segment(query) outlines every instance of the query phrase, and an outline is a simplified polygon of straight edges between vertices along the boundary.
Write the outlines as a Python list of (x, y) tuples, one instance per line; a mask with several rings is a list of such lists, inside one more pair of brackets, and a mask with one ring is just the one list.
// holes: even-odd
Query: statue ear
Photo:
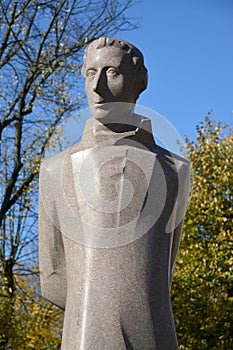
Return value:
[(136, 68), (135, 77), (135, 90), (138, 98), (141, 93), (147, 88), (148, 81), (148, 77), (147, 70), (144, 66), (145, 65), (141, 65), (137, 70)]

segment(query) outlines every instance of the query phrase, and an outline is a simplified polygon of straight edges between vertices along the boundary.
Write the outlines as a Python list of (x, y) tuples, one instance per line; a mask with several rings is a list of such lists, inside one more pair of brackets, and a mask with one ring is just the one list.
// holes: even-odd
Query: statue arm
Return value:
[(60, 308), (64, 310), (66, 301), (66, 268), (64, 248), (62, 234), (59, 228), (59, 222), (56, 207), (56, 202), (53, 195), (53, 190), (54, 184), (51, 180), (49, 174), (43, 165), (40, 172), (39, 199), (39, 255), (40, 277), (42, 295), (51, 302)]
[(176, 258), (177, 257), (180, 244), (182, 236), (182, 232), (184, 220), (185, 213), (187, 208), (190, 191), (190, 162), (185, 162), (179, 169), (178, 176), (179, 180), (178, 185), (178, 194), (175, 207), (176, 208), (175, 213), (175, 227), (171, 236), (170, 271), (170, 288), (171, 286), (172, 280), (175, 268)]
[(171, 289), (173, 275), (174, 273), (176, 260), (178, 253), (180, 242), (182, 237), (183, 221), (183, 219), (178, 226), (175, 229), (172, 235), (172, 243), (170, 261), (170, 287)]

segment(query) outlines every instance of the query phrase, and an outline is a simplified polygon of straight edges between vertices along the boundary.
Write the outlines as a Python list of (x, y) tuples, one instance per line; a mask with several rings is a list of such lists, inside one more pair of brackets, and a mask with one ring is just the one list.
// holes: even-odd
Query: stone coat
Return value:
[[(183, 217), (187, 203), (189, 184), (189, 162), (156, 145), (151, 132), (149, 119), (139, 118), (139, 126), (136, 130), (124, 132), (118, 135), (97, 126), (91, 118), (88, 122), (82, 140), (67, 150), (44, 161), (40, 173), (39, 228), (39, 252), (42, 295), (60, 308), (65, 309), (65, 314), (62, 345), (62, 350), (123, 350), (127, 349), (140, 350), (174, 350), (178, 349), (170, 300), (170, 288), (175, 261), (181, 237)], [(77, 179), (84, 167), (85, 172), (80, 182), (85, 191), (91, 186), (92, 172), (96, 170), (102, 159), (99, 154), (110, 159), (104, 171), (97, 176), (97, 187), (104, 198), (97, 209), (91, 205), (80, 190)], [(134, 194), (125, 207), (120, 205), (121, 211), (107, 211), (105, 203), (117, 198), (119, 203), (125, 192), (123, 178), (129, 180), (133, 187)], [(84, 163), (86, 150), (95, 152), (89, 157), (92, 161)], [(93, 192), (92, 187), (87, 196)]]

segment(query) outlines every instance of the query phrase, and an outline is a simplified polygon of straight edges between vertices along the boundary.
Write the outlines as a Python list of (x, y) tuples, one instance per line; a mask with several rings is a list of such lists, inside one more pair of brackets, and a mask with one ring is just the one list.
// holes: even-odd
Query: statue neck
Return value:
[(151, 123), (150, 119), (134, 114), (132, 116), (132, 120), (127, 120), (127, 124), (118, 123), (110, 124), (104, 124), (97, 120), (93, 118), (88, 119), (84, 129), (82, 141), (85, 141), (85, 138), (93, 139), (92, 140), (93, 145), (99, 144), (108, 140), (118, 140), (126, 138), (129, 139), (129, 138), (139, 143), (143, 146), (150, 148), (155, 146), (155, 142), (153, 137)]

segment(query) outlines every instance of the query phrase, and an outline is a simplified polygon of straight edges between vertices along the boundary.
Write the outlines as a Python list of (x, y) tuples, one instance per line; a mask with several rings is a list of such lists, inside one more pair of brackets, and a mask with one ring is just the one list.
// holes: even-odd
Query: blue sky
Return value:
[(195, 127), (211, 109), (217, 120), (231, 125), (233, 121), (233, 0), (143, 0), (128, 10), (128, 16), (137, 18), (140, 26), (137, 30), (126, 32), (119, 32), (116, 36), (132, 43), (144, 53), (145, 63), (149, 73), (149, 84), (147, 90), (143, 93), (138, 101), (139, 104), (152, 109), (160, 113), (174, 125), (182, 137), (186, 135), (192, 139), (196, 136)]

